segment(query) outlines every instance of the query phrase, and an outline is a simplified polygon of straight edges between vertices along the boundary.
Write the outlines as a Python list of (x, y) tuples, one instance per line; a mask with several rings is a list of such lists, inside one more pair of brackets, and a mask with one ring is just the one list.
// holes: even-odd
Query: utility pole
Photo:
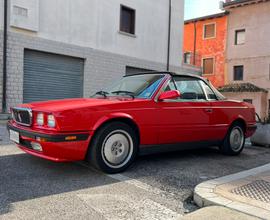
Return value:
[(6, 89), (7, 71), (7, 18), (8, 4), (8, 0), (4, 0), (4, 23), (3, 40), (3, 75), (2, 98), (2, 113), (5, 113), (6, 111)]
[(172, 15), (171, 17), (172, 11), (172, 0), (169, 0), (169, 15), (168, 30), (168, 38), (167, 53), (167, 71), (171, 70), (170, 69), (170, 57), (171, 41), (171, 19)]

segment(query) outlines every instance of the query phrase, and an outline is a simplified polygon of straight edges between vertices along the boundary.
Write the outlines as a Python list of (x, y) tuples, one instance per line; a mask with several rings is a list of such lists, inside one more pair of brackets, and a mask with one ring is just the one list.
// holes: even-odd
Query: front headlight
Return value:
[(55, 119), (56, 118), (52, 115), (48, 115), (48, 127), (54, 128), (56, 124)]
[(43, 126), (44, 124), (44, 114), (43, 113), (39, 113), (38, 112), (36, 121), (39, 126)]

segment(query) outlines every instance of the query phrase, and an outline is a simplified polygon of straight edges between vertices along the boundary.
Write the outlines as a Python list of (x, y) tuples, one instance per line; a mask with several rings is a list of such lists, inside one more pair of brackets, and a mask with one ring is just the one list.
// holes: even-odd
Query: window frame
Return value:
[[(192, 56), (192, 52), (188, 51), (187, 51), (185, 52), (184, 53), (184, 64), (192, 65), (191, 64), (192, 60), (191, 62)], [(189, 54), (190, 56), (190, 63), (187, 63), (186, 60), (186, 55)]]
[[(122, 4), (120, 4), (120, 16), (119, 29), (119, 33), (126, 34), (124, 35), (134, 36), (132, 37), (136, 36), (136, 9), (130, 7)], [(129, 11), (132, 11), (133, 13), (133, 17), (131, 18), (133, 18), (130, 25), (131, 25), (131, 29), (133, 30), (133, 33), (132, 33), (122, 30), (122, 25), (123, 27), (122, 22), (123, 10), (125, 10), (125, 9)]]
[[(202, 64), (202, 75), (205, 76), (214, 75), (215, 73), (215, 57), (206, 57), (202, 58), (202, 59), (201, 63), (202, 62), (201, 66)], [(208, 60), (206, 59), (213, 59), (213, 69), (212, 73), (206, 74), (204, 72), (204, 60)]]
[[(206, 99), (208, 102), (213, 101), (223, 101), (228, 99), (222, 95), (222, 94), (217, 91), (215, 87), (213, 87), (211, 83), (202, 78), (199, 78), (187, 75), (188, 77), (199, 80), (203, 82), (210, 87), (210, 88), (214, 93), (216, 97), (217, 100), (214, 100), (208, 99), (208, 97), (203, 87), (202, 88), (204, 92)], [(159, 89), (159, 90), (154, 97), (154, 99), (153, 99), (156, 103), (159, 102), (158, 99), (161, 93), (165, 92), (165, 88), (169, 85), (170, 81), (172, 80), (173, 83), (175, 88), (177, 88), (176, 85), (175, 80), (174, 82), (174, 77), (180, 77), (183, 75), (177, 76), (173, 76), (171, 75), (168, 77), (167, 78)], [(170, 100), (165, 101), (168, 102), (175, 102), (175, 99), (174, 101)]]
[[(203, 24), (203, 39), (205, 40), (209, 39), (213, 39), (216, 38), (216, 34), (217, 26), (216, 22), (210, 22), (212, 23), (207, 23)], [(211, 25), (213, 25), (213, 23), (215, 28), (214, 29), (214, 36), (210, 37), (205, 37), (206, 30), (206, 26)]]
[[(246, 29), (238, 29), (236, 30), (235, 31), (235, 36), (234, 43), (236, 46), (239, 45), (244, 45), (246, 41)], [(240, 33), (243, 32), (245, 33), (245, 39), (244, 43), (239, 43), (238, 45), (238, 33)]]
[[(203, 89), (206, 97), (208, 101), (218, 101), (219, 100), (215, 92), (210, 85), (203, 80), (200, 81), (201, 84), (201, 86)], [(209, 87), (208, 88), (212, 91), (215, 96), (215, 99), (211, 99), (208, 95), (205, 89), (204, 85), (202, 85), (202, 84), (206, 84), (205, 85)]]
[(268, 76), (268, 80), (270, 80), (270, 65), (269, 63)]
[(253, 99), (249, 98), (245, 98), (244, 100), (243, 98), (243, 102), (244, 102), (248, 103), (253, 104)]
[[(244, 65), (234, 65), (233, 68), (233, 81), (240, 81), (244, 81)], [(242, 79), (239, 80), (239, 79), (236, 80), (235, 77), (235, 72), (236, 74), (235, 69), (238, 67), (242, 67)]]
[(270, 99), (268, 99), (268, 115), (270, 118)]
[[(198, 83), (205, 97), (205, 99), (192, 100), (193, 99), (184, 101), (180, 99), (172, 99), (174, 100), (169, 99), (164, 102), (175, 102), (179, 103), (188, 102), (196, 102), (194, 103), (206, 102), (213, 101), (213, 99), (209, 99), (204, 87), (203, 87), (202, 83), (204, 83), (212, 90), (216, 97), (216, 102), (218, 99), (216, 94), (210, 85), (202, 79), (186, 75), (188, 76), (185, 76), (190, 78), (190, 79), (198, 81)], [(177, 89), (177, 85), (175, 79), (175, 78), (182, 77), (186, 77), (184, 76), (171, 76), (171, 77), (167, 79), (167, 80), (163, 85), (163, 86), (160, 90), (155, 99), (157, 103), (158, 101), (158, 96), (163, 92), (164, 92), (166, 87), (172, 82), (176, 90), (179, 90)]]

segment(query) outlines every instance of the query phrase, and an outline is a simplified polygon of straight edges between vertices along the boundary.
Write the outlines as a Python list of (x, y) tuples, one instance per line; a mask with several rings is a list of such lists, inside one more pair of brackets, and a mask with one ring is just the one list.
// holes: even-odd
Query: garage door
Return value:
[(74, 98), (83, 97), (83, 80), (84, 64), (84, 60), (82, 59), (59, 55), (29, 50), (25, 50), (24, 59), (24, 73), (23, 96), (23, 102), (25, 103), (37, 101), (51, 100), (55, 99)]
[(152, 70), (146, 69), (134, 67), (128, 66), (126, 66), (126, 75), (131, 75), (139, 73), (150, 72), (154, 71)]

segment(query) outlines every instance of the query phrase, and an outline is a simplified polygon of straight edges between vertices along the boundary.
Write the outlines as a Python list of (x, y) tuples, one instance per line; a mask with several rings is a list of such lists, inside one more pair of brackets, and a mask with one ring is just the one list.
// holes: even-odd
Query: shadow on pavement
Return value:
[(4, 214), (10, 211), (10, 204), (16, 202), (52, 195), (88, 188), (114, 183), (116, 181), (97, 172), (92, 172), (88, 169), (75, 163), (54, 163), (24, 154), (18, 154), (20, 155), (0, 156), (0, 215)]
[[(185, 201), (190, 199), (193, 190), (196, 185), (206, 180), (234, 173), (268, 163), (270, 152), (265, 149), (249, 147), (249, 149), (245, 151), (238, 157), (230, 157), (222, 155), (214, 148), (159, 154), (148, 156), (139, 157), (132, 166), (123, 175), (143, 182), (149, 185), (173, 194), (176, 200), (185, 204)], [(22, 201), (69, 192), (111, 184), (119, 182), (99, 172), (95, 172), (88, 168), (76, 163), (55, 163), (41, 159), (25, 154), (0, 156), (0, 215), (10, 212), (12, 208), (11, 203)]]

